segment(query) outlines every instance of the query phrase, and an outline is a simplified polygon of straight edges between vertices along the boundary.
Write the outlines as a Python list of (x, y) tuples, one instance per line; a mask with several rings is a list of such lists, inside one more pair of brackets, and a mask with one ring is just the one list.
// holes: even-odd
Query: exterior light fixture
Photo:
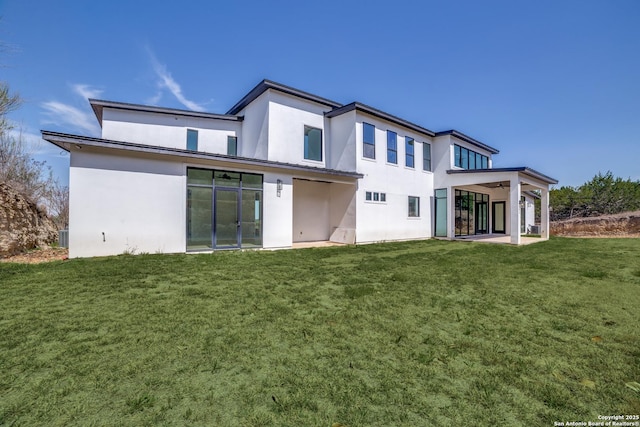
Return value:
[(281, 196), (281, 192), (283, 187), (283, 181), (281, 179), (277, 179), (277, 197), (279, 197)]

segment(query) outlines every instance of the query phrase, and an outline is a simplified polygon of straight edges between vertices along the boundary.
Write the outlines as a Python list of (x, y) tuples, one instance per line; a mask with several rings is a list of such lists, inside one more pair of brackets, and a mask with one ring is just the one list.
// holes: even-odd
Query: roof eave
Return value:
[(515, 172), (522, 173), (529, 176), (537, 179), (548, 184), (557, 184), (558, 180), (548, 176), (528, 167), (514, 167), (512, 168), (503, 168), (481, 169), (450, 169), (445, 172), (448, 174), (467, 174), (478, 173)]
[(332, 109), (341, 107), (343, 105), (336, 102), (307, 92), (296, 89), (292, 87), (275, 82), (270, 80), (264, 79), (244, 96), (244, 97), (228, 110), (226, 114), (237, 114), (266, 91), (271, 89), (290, 95), (331, 107)]
[(332, 118), (354, 110), (359, 111), (396, 124), (413, 130), (431, 137), (436, 136), (436, 133), (421, 126), (385, 112), (361, 103), (359, 102), (353, 102), (341, 107), (325, 113), (325, 117)]
[(353, 179), (358, 179), (364, 177), (361, 173), (330, 169), (264, 160), (195, 151), (175, 148), (153, 146), (98, 138), (74, 135), (42, 130), (42, 138), (66, 151), (71, 151), (72, 146), (79, 150), (85, 146), (102, 148), (119, 149), (134, 152), (164, 155), (171, 155), (204, 160), (223, 161), (240, 165), (247, 165), (290, 170)]
[(89, 102), (101, 126), (102, 126), (103, 114), (104, 108), (108, 108), (120, 110), (172, 115), (210, 119), (232, 121), (243, 121), (243, 116), (224, 114), (224, 115), (212, 113), (189, 110), (177, 109), (137, 104), (95, 99), (89, 99)]
[(495, 148), (481, 142), (475, 139), (456, 130), (452, 129), (451, 130), (436, 132), (436, 137), (439, 136), (451, 135), (463, 141), (483, 149), (493, 154), (499, 154), (499, 150)]

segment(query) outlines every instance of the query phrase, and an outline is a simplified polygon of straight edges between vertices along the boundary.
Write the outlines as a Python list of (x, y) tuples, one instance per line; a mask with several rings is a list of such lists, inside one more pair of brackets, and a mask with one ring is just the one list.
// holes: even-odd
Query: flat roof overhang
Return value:
[(447, 170), (447, 174), (454, 175), (466, 175), (472, 183), (480, 184), (480, 182), (492, 182), (496, 181), (500, 182), (504, 180), (503, 177), (509, 176), (515, 173), (524, 178), (531, 178), (532, 181), (548, 185), (553, 185), (558, 183), (558, 180), (557, 180), (528, 167), (513, 167), (511, 168), (475, 169), (474, 170), (456, 169)]
[(206, 165), (214, 167), (239, 168), (257, 171), (274, 172), (284, 172), (293, 176), (330, 182), (353, 183), (365, 175), (354, 172), (265, 160), (209, 153), (176, 148), (152, 146), (148, 145), (83, 136), (74, 135), (48, 131), (41, 131), (43, 139), (68, 152), (76, 152), (87, 149), (93, 152), (107, 152), (111, 151), (126, 152), (128, 156), (150, 158), (179, 159), (184, 162)]

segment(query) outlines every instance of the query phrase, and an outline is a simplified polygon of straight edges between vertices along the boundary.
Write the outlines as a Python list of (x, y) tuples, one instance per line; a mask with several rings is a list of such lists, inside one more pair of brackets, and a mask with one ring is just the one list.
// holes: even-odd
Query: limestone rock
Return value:
[(33, 203), (4, 183), (0, 183), (0, 257), (16, 254), (33, 248), (46, 246), (56, 241), (58, 237), (57, 227), (45, 212), (40, 209)]

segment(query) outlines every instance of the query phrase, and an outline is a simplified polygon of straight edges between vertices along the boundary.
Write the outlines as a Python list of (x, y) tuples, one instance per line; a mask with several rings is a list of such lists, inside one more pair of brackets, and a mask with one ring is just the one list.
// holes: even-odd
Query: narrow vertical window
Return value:
[(431, 148), (430, 144), (426, 143), (423, 143), (423, 170), (427, 171), (431, 171)]
[(414, 139), (410, 137), (405, 137), (405, 152), (406, 166), (409, 167), (413, 168), (414, 166)]
[(419, 217), (420, 215), (420, 208), (419, 197), (408, 196), (408, 216), (411, 217)]
[(196, 130), (191, 129), (187, 129), (187, 150), (197, 151), (198, 147), (198, 131)]
[(387, 131), (387, 163), (397, 164), (397, 134), (391, 131)]
[(236, 156), (237, 154), (237, 137), (233, 136), (228, 136), (227, 139), (227, 155)]
[(488, 169), (488, 157), (486, 156), (482, 156), (482, 168), (484, 169)]
[(455, 165), (456, 167), (460, 167), (462, 166), (461, 159), (461, 148), (459, 145), (455, 145), (454, 147), (455, 151)]
[(363, 157), (373, 159), (375, 159), (375, 128), (373, 125), (363, 122)]
[(461, 167), (464, 169), (469, 169), (468, 159), (469, 155), (468, 149), (464, 148), (461, 148)]
[(371, 201), (372, 199), (372, 192), (367, 191), (365, 194), (365, 198), (367, 201)]
[(309, 160), (322, 161), (322, 130), (308, 126), (304, 126), (304, 158)]

